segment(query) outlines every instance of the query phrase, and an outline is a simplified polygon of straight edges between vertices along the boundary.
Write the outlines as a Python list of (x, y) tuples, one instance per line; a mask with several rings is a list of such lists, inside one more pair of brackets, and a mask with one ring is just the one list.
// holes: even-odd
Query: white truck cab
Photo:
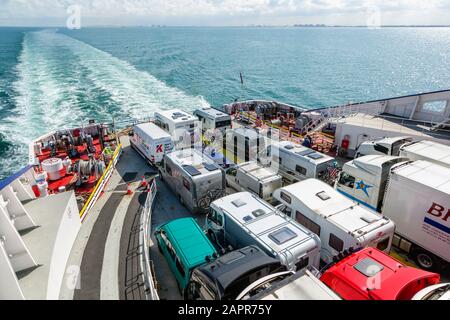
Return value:
[(408, 161), (408, 159), (399, 157), (376, 155), (367, 155), (349, 162), (345, 163), (339, 176), (336, 182), (335, 187), (338, 191), (349, 198), (358, 202), (368, 207), (373, 210), (380, 212), (386, 185), (392, 166), (399, 163)]
[(376, 140), (372, 140), (363, 142), (358, 148), (356, 152), (355, 158), (357, 158), (368, 155), (380, 155), (399, 156), (400, 148), (407, 143), (414, 141), (411, 137), (405, 137), (387, 137)]

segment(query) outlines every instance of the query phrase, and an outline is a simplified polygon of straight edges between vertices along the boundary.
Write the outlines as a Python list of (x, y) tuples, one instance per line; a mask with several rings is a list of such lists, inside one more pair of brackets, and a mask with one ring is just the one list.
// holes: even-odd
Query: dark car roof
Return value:
[(222, 290), (226, 290), (233, 282), (243, 275), (256, 269), (269, 265), (280, 265), (280, 268), (283, 268), (279, 260), (272, 258), (255, 246), (250, 246), (229, 253), (220, 257), (213, 262), (202, 266), (196, 269), (209, 278), (212, 282), (216, 283)]

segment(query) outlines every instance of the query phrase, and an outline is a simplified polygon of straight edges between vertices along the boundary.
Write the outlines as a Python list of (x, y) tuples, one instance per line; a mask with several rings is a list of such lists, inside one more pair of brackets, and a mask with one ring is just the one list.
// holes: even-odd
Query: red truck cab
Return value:
[(414, 295), (421, 290), (431, 285), (439, 284), (440, 280), (440, 275), (407, 266), (402, 264), (393, 258), (382, 252), (374, 248), (366, 248), (345, 258), (331, 267), (322, 275), (321, 280), (345, 300), (411, 300)]

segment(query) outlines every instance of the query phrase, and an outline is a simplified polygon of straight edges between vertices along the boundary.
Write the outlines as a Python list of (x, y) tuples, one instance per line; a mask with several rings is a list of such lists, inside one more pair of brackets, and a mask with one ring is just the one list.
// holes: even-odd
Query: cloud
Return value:
[(356, 17), (363, 15), (369, 6), (378, 8), (388, 16), (394, 13), (418, 17), (422, 14), (449, 14), (450, 1), (445, 0), (307, 0), (0, 0), (0, 18), (9, 20), (18, 19), (37, 19), (44, 20), (48, 18), (62, 19), (67, 17), (67, 8), (72, 5), (80, 5), (83, 17), (90, 19), (98, 18), (102, 21), (110, 20), (111, 22), (147, 18), (170, 18), (174, 21), (184, 21), (180, 18), (210, 19), (221, 18), (217, 21), (224, 21), (238, 17), (245, 17), (258, 18), (269, 21), (278, 21), (283, 17), (310, 17), (339, 16), (350, 21)]

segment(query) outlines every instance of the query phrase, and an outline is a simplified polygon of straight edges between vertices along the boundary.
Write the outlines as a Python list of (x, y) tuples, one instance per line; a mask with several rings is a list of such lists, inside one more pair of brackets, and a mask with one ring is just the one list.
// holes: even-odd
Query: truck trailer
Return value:
[(404, 251), (423, 269), (440, 271), (449, 265), (450, 255), (450, 168), (426, 161), (408, 161), (404, 158), (396, 157), (366, 156), (357, 159), (344, 165), (340, 178), (336, 185), (337, 190), (350, 198), (378, 211), (395, 222), (396, 226), (396, 234), (393, 240), (393, 245)]

